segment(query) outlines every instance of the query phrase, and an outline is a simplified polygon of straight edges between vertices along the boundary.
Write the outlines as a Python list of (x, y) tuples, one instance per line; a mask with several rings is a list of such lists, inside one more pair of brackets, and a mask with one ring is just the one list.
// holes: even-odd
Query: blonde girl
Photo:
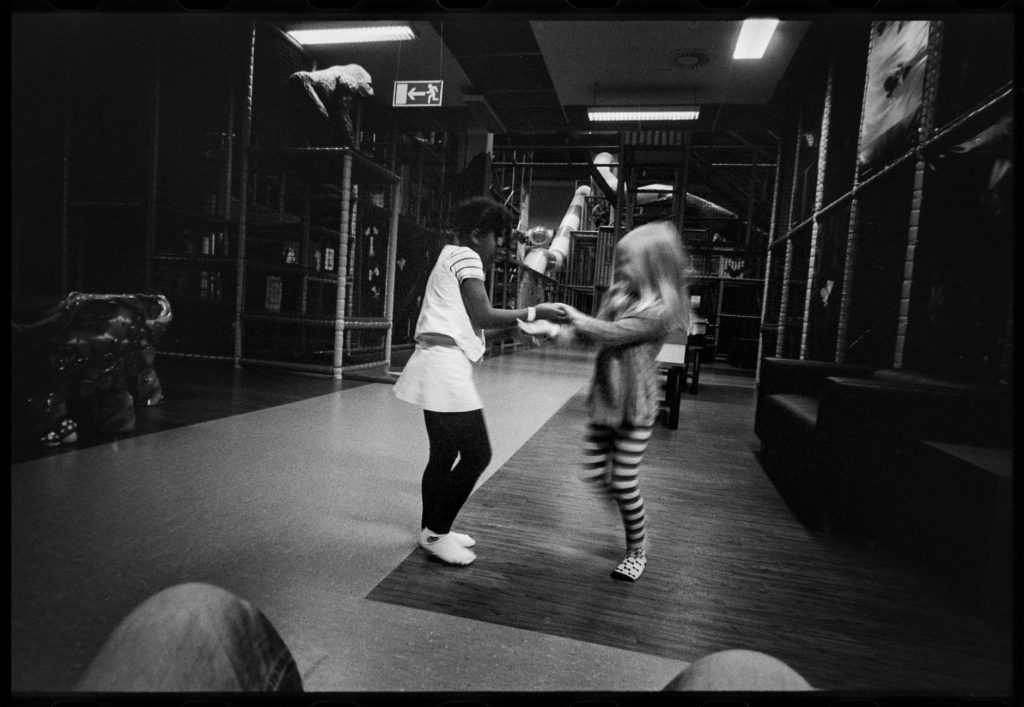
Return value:
[(527, 333), (545, 333), (564, 343), (570, 339), (594, 342), (599, 346), (588, 400), (589, 420), (584, 450), (586, 469), (599, 472), (591, 479), (603, 481), (616, 499), (623, 521), (626, 535), (626, 556), (611, 573), (613, 578), (635, 582), (643, 573), (647, 560), (644, 503), (638, 485), (638, 470), (649, 440), (660, 404), (661, 390), (655, 358), (666, 337), (674, 331), (688, 331), (691, 315), (683, 245), (678, 231), (667, 221), (638, 226), (616, 244), (614, 280), (595, 319), (567, 306), (571, 325), (562, 327), (520, 325)]

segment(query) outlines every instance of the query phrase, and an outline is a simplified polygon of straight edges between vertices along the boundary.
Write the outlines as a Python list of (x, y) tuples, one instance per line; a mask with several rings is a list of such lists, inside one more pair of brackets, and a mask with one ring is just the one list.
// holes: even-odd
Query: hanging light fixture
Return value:
[(415, 33), (410, 26), (402, 24), (391, 24), (387, 25), (369, 25), (297, 30), (287, 32), (294, 40), (303, 45), (344, 44), (411, 40), (415, 38)]
[(593, 122), (650, 122), (673, 121), (687, 121), (699, 119), (700, 111), (698, 107), (612, 107), (588, 107), (588, 118)]

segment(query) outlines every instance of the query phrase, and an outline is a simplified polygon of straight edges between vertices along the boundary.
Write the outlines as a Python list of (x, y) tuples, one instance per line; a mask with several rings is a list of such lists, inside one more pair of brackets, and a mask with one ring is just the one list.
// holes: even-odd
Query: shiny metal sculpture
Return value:
[(30, 440), (45, 447), (77, 442), (79, 426), (87, 426), (98, 434), (107, 436), (135, 432), (135, 406), (156, 406), (163, 398), (162, 386), (153, 366), (156, 351), (154, 345), (172, 319), (171, 305), (164, 295), (132, 294), (89, 294), (73, 292), (60, 302), (54, 313), (38, 321), (26, 324), (12, 323), (12, 334), (23, 363), (20, 403), (23, 427)]

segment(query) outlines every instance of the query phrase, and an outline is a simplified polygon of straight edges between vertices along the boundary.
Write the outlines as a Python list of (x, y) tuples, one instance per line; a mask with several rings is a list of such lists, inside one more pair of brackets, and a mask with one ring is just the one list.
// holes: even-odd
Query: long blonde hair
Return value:
[(677, 330), (688, 331), (692, 317), (689, 293), (689, 279), (686, 273), (686, 254), (680, 235), (674, 226), (665, 220), (640, 226), (626, 234), (616, 245), (616, 261), (624, 260), (623, 265), (616, 264), (616, 274), (598, 314), (599, 318), (608, 320), (652, 310), (662, 319), (670, 333)]

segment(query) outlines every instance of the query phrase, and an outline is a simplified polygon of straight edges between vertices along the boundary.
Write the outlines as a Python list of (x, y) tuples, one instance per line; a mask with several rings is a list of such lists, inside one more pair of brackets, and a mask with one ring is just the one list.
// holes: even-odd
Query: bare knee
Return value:
[[(226, 590), (208, 584), (188, 583), (171, 586), (152, 595), (132, 610), (115, 628), (85, 671), (76, 688), (80, 690), (107, 691), (159, 690), (179, 684), (188, 684), (188, 672), (194, 665), (197, 655), (225, 655), (225, 642), (245, 635), (252, 622), (250, 605)], [(219, 687), (233, 684), (230, 680), (226, 683), (216, 682)], [(185, 656), (185, 660), (175, 660), (175, 656)]]
[(697, 660), (670, 682), (664, 689), (670, 691), (800, 691), (813, 689), (802, 676), (782, 661), (763, 653), (746, 650), (727, 650), (714, 653)]
[(220, 615), (244, 608), (245, 602), (230, 592), (214, 585), (199, 583), (182, 583), (157, 592), (142, 603), (137, 610), (152, 609), (179, 615), (184, 612), (216, 614)]

